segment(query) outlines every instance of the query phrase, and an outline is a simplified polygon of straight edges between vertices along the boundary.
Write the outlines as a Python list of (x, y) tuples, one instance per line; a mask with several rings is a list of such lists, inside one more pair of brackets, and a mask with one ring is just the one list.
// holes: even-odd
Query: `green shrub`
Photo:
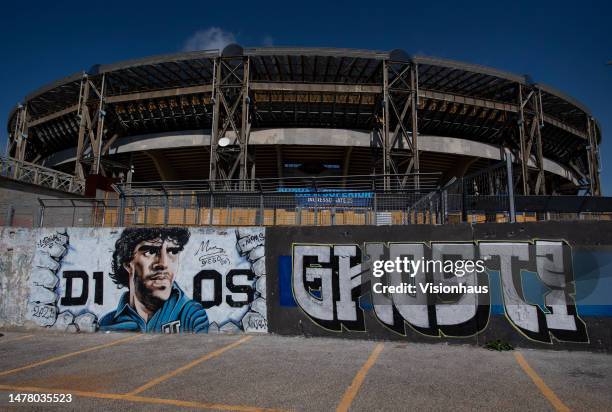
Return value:
[(484, 347), (490, 350), (505, 351), (513, 350), (514, 348), (511, 344), (507, 342), (500, 339), (490, 341), (485, 344)]

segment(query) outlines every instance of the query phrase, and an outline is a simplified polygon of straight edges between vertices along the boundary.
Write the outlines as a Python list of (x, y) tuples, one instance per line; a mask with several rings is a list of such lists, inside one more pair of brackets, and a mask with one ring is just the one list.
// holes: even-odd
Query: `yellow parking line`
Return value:
[(202, 409), (225, 410), (251, 412), (257, 411), (274, 412), (283, 412), (283, 410), (240, 405), (232, 405), (213, 403), (197, 402), (147, 397), (119, 394), (105, 393), (84, 391), (65, 389), (55, 389), (39, 387), (4, 385), (0, 385), (0, 390), (20, 392), (55, 393), (70, 394), (80, 397), (87, 398), (107, 399), (152, 404), (157, 404)]
[(31, 335), (25, 335), (13, 338), (12, 339), (0, 340), (0, 343), (5, 343), (17, 341), (33, 337), (34, 336), (36, 336), (33, 334), (29, 334)]
[(220, 355), (226, 351), (235, 347), (251, 339), (253, 336), (246, 336), (213, 352), (207, 354), (187, 364), (168, 373), (150, 381), (128, 393), (125, 395), (132, 396), (142, 392), (152, 387), (193, 367), (205, 361)]
[(357, 394), (369, 370), (375, 363), (380, 354), (384, 348), (384, 344), (381, 343), (376, 345), (371, 354), (360, 370), (357, 373), (351, 384), (345, 393), (342, 399), (338, 405), (336, 411), (348, 411), (349, 408), (353, 400)]
[(123, 338), (119, 339), (112, 342), (92, 347), (77, 351), (54, 357), (41, 361), (33, 363), (20, 367), (0, 372), (0, 376), (3, 376), (18, 372), (47, 364), (61, 360), (81, 354), (108, 347), (112, 346), (135, 339), (143, 335), (140, 334), (136, 335)]
[(514, 356), (517, 361), (526, 374), (527, 374), (542, 393), (554, 407), (558, 411), (569, 412), (570, 410), (556, 395), (545, 383), (542, 379), (530, 366), (525, 359), (521, 353), (515, 352)]

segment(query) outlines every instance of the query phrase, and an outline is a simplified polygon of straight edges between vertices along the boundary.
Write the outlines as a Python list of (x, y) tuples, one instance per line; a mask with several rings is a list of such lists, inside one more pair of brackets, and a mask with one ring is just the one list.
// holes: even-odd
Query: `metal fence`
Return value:
[(546, 220), (612, 219), (612, 198), (576, 196), (513, 196), (514, 183), (512, 170), (507, 163), (500, 163), (474, 174), (441, 185), (441, 174), (401, 175), (373, 176), (351, 176), (344, 178), (263, 179), (251, 181), (204, 181), (125, 183), (116, 186), (116, 192), (105, 199), (41, 199), (40, 226), (86, 226), (101, 227), (147, 225), (223, 226), (276, 225), (301, 226), (436, 224), (539, 221)]
[(48, 198), (44, 199), (39, 199), (40, 209), (37, 226), (42, 227), (59, 227), (64, 226), (87, 227), (111, 227), (118, 226), (117, 213), (119, 206), (118, 200), (109, 199), (105, 200), (82, 198)]
[(40, 225), (50, 226), (49, 219), (57, 221), (59, 214), (63, 213), (62, 219), (67, 219), (65, 210), (72, 210), (74, 217), (68, 216), (71, 225), (94, 226), (153, 225), (297, 225), (396, 224), (408, 222), (407, 213), (413, 203), (424, 195), (439, 188), (441, 173), (422, 173), (418, 174), (307, 178), (259, 179), (245, 181), (235, 180), (126, 183), (116, 185), (116, 196), (102, 200), (70, 199), (41, 199), (42, 211)]
[(487, 221), (502, 222), (511, 222), (516, 221), (516, 215), (514, 207), (515, 199), (513, 192), (514, 182), (511, 167), (505, 162), (501, 162), (476, 173), (457, 179), (453, 179), (444, 186), (424, 196), (415, 202), (410, 213), (410, 223), (433, 223), (442, 224), (463, 222), (480, 223)]
[(507, 161), (493, 165), (488, 168), (450, 182), (443, 187), (424, 196), (412, 205), (409, 223), (414, 224), (428, 223), (443, 224), (466, 222), (471, 223), (495, 222), (499, 223), (572, 220), (612, 220), (612, 197), (553, 195), (544, 196), (538, 195), (514, 195), (514, 188), (518, 186), (520, 173), (515, 173), (512, 164)]
[(77, 194), (83, 194), (85, 189), (85, 181), (69, 174), (61, 172), (28, 162), (18, 160), (14, 158), (0, 156), (0, 175), (8, 178), (49, 188)]

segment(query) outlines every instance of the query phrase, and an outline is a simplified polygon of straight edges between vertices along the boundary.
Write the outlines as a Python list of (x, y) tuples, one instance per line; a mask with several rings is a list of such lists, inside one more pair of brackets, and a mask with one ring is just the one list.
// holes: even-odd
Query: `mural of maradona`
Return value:
[(191, 234), (187, 228), (128, 228), (123, 231), (115, 246), (112, 265), (113, 271), (110, 275), (116, 285), (129, 288), (122, 296), (115, 311), (109, 312), (100, 321), (100, 330), (108, 330), (155, 332), (207, 332), (209, 325), (207, 314), (201, 304), (189, 299), (175, 281), (175, 277), (178, 275), (180, 255)]
[(265, 231), (261, 227), (229, 229), (162, 227), (135, 227), (137, 228), (97, 229), (76, 228), (42, 229), (38, 236), (30, 278), (27, 318), (41, 326), (70, 331), (133, 331), (167, 333), (194, 333), (228, 331), (267, 332), (267, 323), (265, 281)]

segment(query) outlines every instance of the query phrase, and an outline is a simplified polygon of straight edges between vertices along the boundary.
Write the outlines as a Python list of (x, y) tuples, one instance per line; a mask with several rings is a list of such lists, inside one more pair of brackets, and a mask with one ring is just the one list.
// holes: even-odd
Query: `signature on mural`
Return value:
[(207, 241), (202, 241), (199, 247), (194, 255), (196, 256), (201, 263), (202, 267), (213, 264), (218, 263), (224, 266), (230, 264), (230, 260), (226, 253), (225, 249), (210, 244), (210, 240), (205, 240)]

